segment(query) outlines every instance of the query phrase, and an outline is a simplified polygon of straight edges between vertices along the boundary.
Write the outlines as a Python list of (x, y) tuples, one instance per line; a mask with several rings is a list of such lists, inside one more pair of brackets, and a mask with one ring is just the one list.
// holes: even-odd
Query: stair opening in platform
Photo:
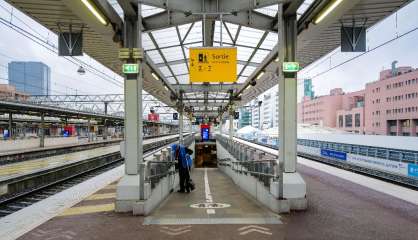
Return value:
[(216, 168), (217, 166), (217, 156), (216, 141), (214, 140), (210, 140), (208, 141), (196, 141), (195, 145), (195, 149), (194, 166), (197, 168)]

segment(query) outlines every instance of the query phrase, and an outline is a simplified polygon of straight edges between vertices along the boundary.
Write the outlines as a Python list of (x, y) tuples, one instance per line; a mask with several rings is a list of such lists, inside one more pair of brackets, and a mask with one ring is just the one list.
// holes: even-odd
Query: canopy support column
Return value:
[[(118, 212), (142, 212), (134, 209), (137, 204), (146, 198), (145, 193), (145, 167), (143, 161), (143, 111), (142, 102), (143, 80), (143, 63), (142, 59), (135, 59), (132, 57), (125, 62), (139, 65), (139, 70), (137, 74), (126, 74), (124, 82), (125, 106), (125, 140), (123, 145), (125, 161), (125, 175), (120, 181), (117, 188), (116, 204), (115, 209)], [(124, 47), (130, 49), (137, 48), (142, 52), (142, 29), (141, 4), (138, 3), (138, 14), (134, 15), (125, 15), (124, 28)]]
[(233, 140), (234, 131), (233, 127), (234, 113), (233, 109), (231, 108), (229, 111), (229, 139), (232, 140)]
[(276, 174), (278, 178), (277, 187), (277, 197), (282, 201), (281, 207), (282, 211), (287, 211), (289, 208), (302, 210), (307, 208), (306, 189), (306, 184), (300, 174), (296, 172), (297, 152), (297, 76), (296, 72), (283, 72), (283, 62), (296, 62), (297, 26), (297, 20), (296, 9), (292, 12), (287, 11), (284, 13), (283, 5), (279, 0), (278, 21), (278, 33), (279, 37), (278, 41), (279, 49), (278, 76), (279, 74), (278, 86), (279, 100), (279, 154), (278, 161), (276, 165)]
[(183, 97), (183, 93), (181, 90), (179, 94), (180, 95), (179, 104), (179, 137), (179, 143), (182, 144), (183, 144), (183, 138), (184, 122), (183, 117), (184, 119), (184, 112)]

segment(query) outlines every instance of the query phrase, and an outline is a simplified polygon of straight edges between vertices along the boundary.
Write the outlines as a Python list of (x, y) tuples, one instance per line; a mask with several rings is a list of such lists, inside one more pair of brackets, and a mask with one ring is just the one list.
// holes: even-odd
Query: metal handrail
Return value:
[[(173, 175), (178, 171), (172, 168), (176, 163), (176, 161), (171, 161), (163, 160), (159, 161), (153, 160), (145, 160), (145, 158), (143, 164), (145, 165), (143, 169), (144, 169), (145, 179), (149, 182), (153, 179), (157, 179), (165, 177), (169, 175)], [(192, 144), (194, 134), (187, 134), (184, 140), (185, 145), (189, 145)], [(159, 167), (154, 165), (164, 165), (165, 171), (161, 173), (159, 173), (151, 174), (151, 173), (153, 169), (157, 171)], [(148, 157), (156, 153), (157, 152), (159, 152), (167, 146), (163, 146), (149, 153), (143, 158)], [(171, 153), (168, 154), (171, 155)], [(153, 165), (155, 166), (150, 166)]]

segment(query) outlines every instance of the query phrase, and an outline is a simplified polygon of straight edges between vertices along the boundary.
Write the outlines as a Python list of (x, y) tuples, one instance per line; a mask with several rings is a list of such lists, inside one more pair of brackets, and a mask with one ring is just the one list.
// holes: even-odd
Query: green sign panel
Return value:
[(300, 66), (298, 62), (284, 62), (283, 65), (283, 72), (298, 72), (300, 70)]
[(137, 64), (123, 64), (123, 73), (126, 74), (138, 74), (139, 72), (139, 65)]

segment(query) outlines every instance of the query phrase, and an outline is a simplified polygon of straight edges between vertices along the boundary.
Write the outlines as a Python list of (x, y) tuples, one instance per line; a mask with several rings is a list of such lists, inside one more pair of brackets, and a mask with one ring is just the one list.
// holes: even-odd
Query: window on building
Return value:
[(347, 114), (349, 115), (345, 115), (345, 127), (352, 127), (352, 114)]
[(355, 116), (355, 127), (360, 127), (361, 122), (360, 118), (360, 114), (358, 113), (356, 113)]
[(339, 127), (342, 128), (343, 126), (343, 115), (339, 115), (338, 118)]
[(410, 127), (410, 120), (406, 120), (402, 122), (402, 127)]

